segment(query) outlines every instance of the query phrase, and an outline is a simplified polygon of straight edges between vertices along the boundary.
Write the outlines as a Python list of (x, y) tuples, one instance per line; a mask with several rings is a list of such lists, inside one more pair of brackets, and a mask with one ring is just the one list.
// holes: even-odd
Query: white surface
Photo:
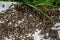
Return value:
[(55, 26), (60, 26), (60, 23), (57, 23), (53, 26), (57, 27)]
[[(14, 2), (0, 2), (0, 12), (3, 10), (8, 9), (8, 7)], [(13, 3), (16, 4), (16, 2)], [(5, 7), (2, 6), (5, 5)]]
[(36, 31), (38, 31), (34, 33), (34, 40), (40, 40), (40, 34), (39, 36), (40, 30), (37, 29)]
[(60, 39), (60, 31), (58, 31), (59, 37)]
[(8, 39), (6, 36), (5, 40), (11, 40), (13, 39)]
[[(57, 23), (53, 25), (52, 30), (60, 30), (60, 23)], [(59, 27), (58, 28), (58, 26), (59, 26)]]

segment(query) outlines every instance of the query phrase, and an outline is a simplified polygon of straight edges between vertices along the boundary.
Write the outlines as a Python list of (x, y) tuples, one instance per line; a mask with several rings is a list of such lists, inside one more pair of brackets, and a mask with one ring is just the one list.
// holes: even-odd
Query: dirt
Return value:
[[(33, 38), (35, 37), (32, 36), (36, 30), (37, 29), (41, 30), (42, 29), (43, 29), (40, 34), (44, 34), (45, 36), (44, 38), (47, 39), (47, 38), (51, 38), (51, 40), (53, 39), (56, 40), (54, 39), (59, 40), (59, 38), (57, 30), (53, 30), (50, 28), (54, 25), (53, 24), (50, 19), (49, 19), (45, 16), (36, 12), (33, 8), (29, 7), (28, 6), (24, 4), (20, 4), (16, 5), (17, 4), (13, 4), (9, 7), (10, 8), (4, 11), (0, 12), (0, 39), (3, 40), (4, 40), (5, 37), (10, 38), (13, 37), (11, 38), (16, 38), (13, 40), (24, 40), (22, 39), (27, 40), (35, 40)], [(60, 18), (59, 20), (60, 15), (60, 11), (56, 9), (55, 11), (55, 9), (47, 8), (41, 8), (41, 10), (48, 14), (54, 21), (55, 19), (55, 22), (60, 22)], [(50, 33), (49, 34), (47, 37), (46, 34), (46, 33)], [(27, 35), (32, 34), (29, 36)], [(15, 7), (12, 7), (13, 6)], [(52, 35), (51, 36), (51, 34), (52, 34)], [(10, 36), (11, 36), (12, 37), (10, 37)]]

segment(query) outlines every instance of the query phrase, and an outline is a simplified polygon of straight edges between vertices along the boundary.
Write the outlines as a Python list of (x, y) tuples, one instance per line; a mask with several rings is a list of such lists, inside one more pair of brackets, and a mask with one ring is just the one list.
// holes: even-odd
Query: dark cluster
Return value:
[[(28, 7), (27, 5), (24, 4), (20, 4), (18, 3), (18, 4), (13, 4), (9, 7), (9, 9), (7, 9), (5, 11), (0, 12), (0, 40), (4, 40), (5, 37), (7, 37), (7, 38), (11, 38), (12, 40), (34, 40), (34, 38), (33, 35), (37, 28), (38, 30), (44, 29), (41, 32), (40, 34), (44, 34), (46, 36), (45, 33), (49, 33), (48, 37), (44, 37), (45, 39), (49, 37), (53, 39), (56, 39), (57, 40), (58, 36), (56, 32), (56, 31), (51, 29), (52, 25), (53, 25), (52, 22), (49, 19), (41, 14), (38, 14), (33, 8)], [(29, 34), (30, 34), (30, 35)], [(51, 35), (52, 34), (52, 35)], [(28, 36), (29, 35), (29, 36)]]

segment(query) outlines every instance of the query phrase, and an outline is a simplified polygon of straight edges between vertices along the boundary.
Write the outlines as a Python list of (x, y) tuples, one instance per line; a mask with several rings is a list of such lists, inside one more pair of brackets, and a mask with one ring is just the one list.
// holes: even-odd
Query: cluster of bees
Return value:
[[(49, 19), (42, 15), (43, 14), (39, 14), (32, 8), (31, 8), (24, 4), (13, 4), (9, 7), (10, 8), (5, 10), (5, 11), (0, 12), (0, 39), (3, 40), (6, 38), (4, 37), (11, 38), (13, 40), (34, 40), (34, 39), (33, 35), (36, 30), (36, 29), (40, 29), (38, 30), (43, 29), (41, 32), (43, 34), (45, 34), (47, 32), (50, 34), (51, 34), (51, 30), (52, 24)], [(52, 37), (50, 35), (48, 36)], [(52, 32), (53, 32), (53, 31), (52, 30)], [(30, 34), (30, 35), (29, 36), (29, 34)], [(53, 37), (54, 37), (54, 36), (53, 35)]]

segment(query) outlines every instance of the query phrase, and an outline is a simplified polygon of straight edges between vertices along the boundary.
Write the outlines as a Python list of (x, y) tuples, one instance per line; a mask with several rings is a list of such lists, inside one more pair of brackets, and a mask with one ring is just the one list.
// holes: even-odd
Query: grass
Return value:
[(42, 14), (48, 18), (52, 21), (52, 18), (45, 13), (36, 6), (48, 7), (56, 7), (54, 8), (59, 7), (60, 7), (60, 0), (0, 0), (1, 1), (11, 1), (20, 2), (24, 3), (33, 8), (38, 12)]

